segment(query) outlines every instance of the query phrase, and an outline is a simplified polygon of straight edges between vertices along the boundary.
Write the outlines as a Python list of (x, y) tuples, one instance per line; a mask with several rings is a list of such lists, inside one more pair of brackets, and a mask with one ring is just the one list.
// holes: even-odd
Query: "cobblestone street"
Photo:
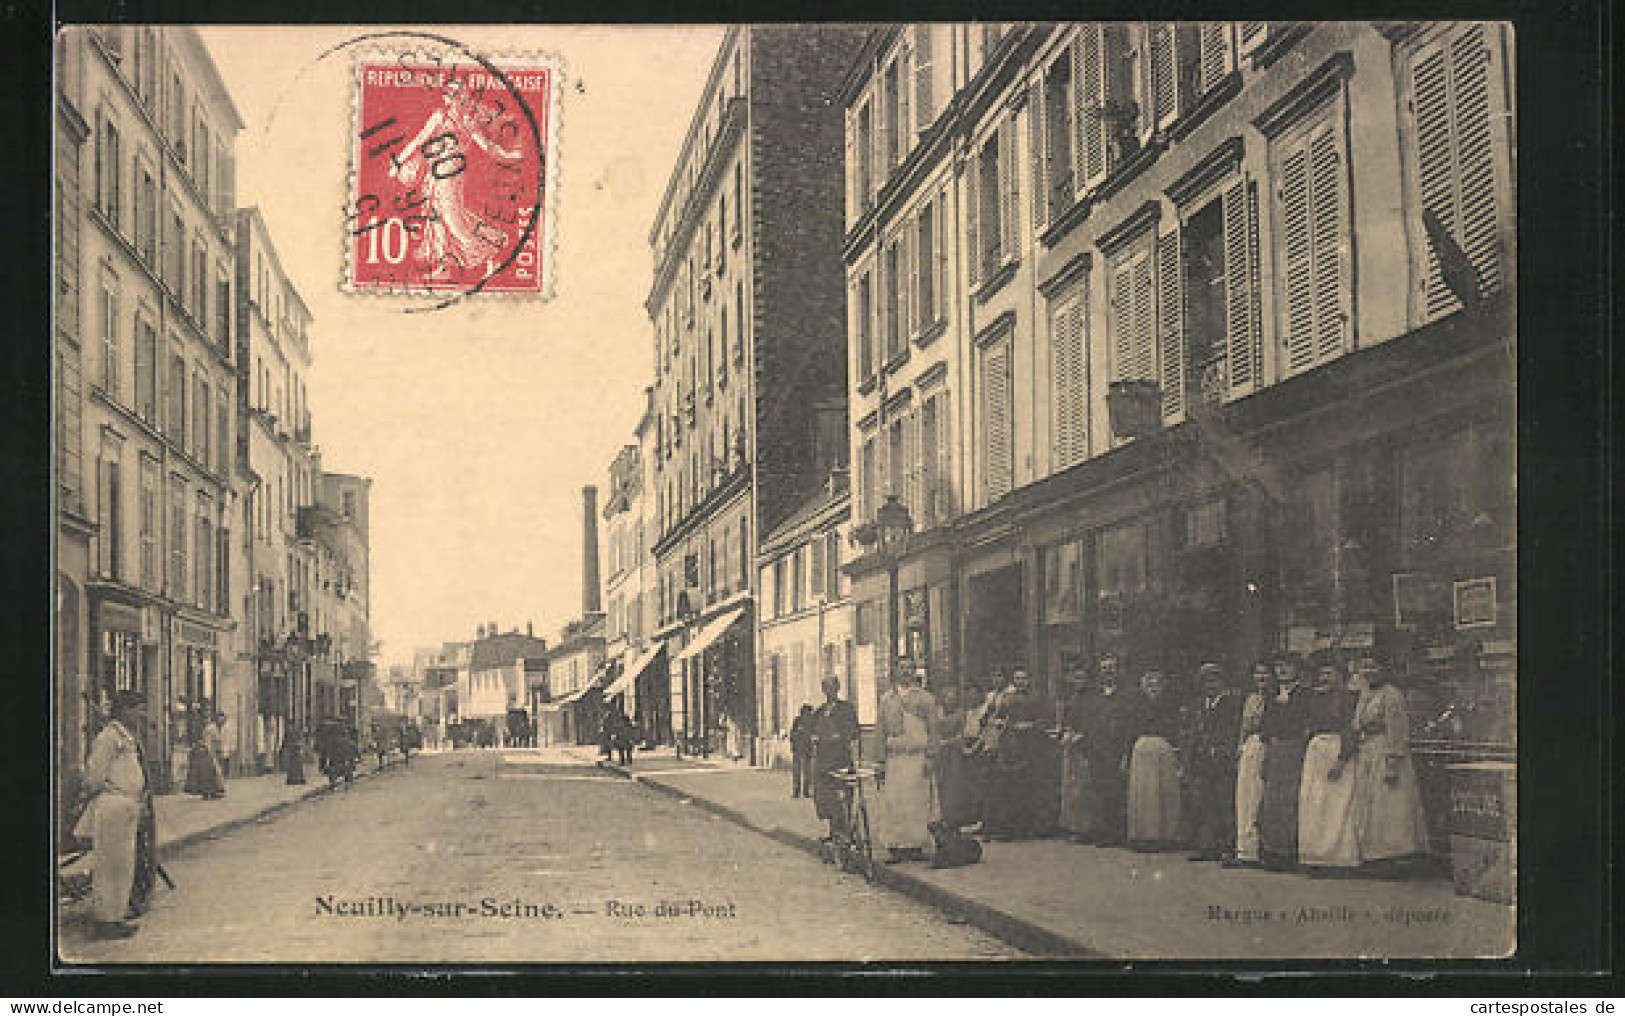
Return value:
[(824, 866), (807, 855), (582, 763), (534, 752), (467, 751), (426, 757), (185, 849), (166, 863), (178, 888), (158, 890), (136, 937), (125, 941), (91, 941), (78, 911), (67, 911), (58, 949), (66, 962), (425, 962), (458, 963), (750, 960), (985, 959), (1015, 956), (1009, 947), (922, 904)]

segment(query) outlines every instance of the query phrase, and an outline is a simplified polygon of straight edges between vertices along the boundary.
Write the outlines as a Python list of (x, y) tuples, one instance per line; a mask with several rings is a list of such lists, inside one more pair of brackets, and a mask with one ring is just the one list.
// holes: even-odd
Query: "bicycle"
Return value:
[(831, 845), (842, 870), (861, 874), (868, 882), (875, 882), (879, 870), (874, 858), (867, 804), (864, 793), (864, 783), (876, 781), (880, 771), (874, 767), (853, 765), (850, 769), (830, 774), (849, 789), (844, 796), (846, 809), (845, 834), (832, 837)]

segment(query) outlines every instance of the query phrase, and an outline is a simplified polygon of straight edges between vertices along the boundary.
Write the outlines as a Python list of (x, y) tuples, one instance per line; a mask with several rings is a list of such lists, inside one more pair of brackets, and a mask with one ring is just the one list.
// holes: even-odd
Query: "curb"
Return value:
[[(226, 820), (218, 824), (193, 831), (169, 841), (161, 842), (153, 852), (159, 861), (172, 860), (174, 855), (196, 844), (280, 813), (306, 801), (334, 792), (338, 788), (326, 784), (318, 783), (295, 797), (273, 803), (257, 811)], [(358, 772), (356, 776), (357, 781), (377, 775), (384, 769), (373, 769), (366, 772)]]
[[(1090, 959), (1109, 958), (1109, 954), (1015, 916), (986, 905), (893, 868), (881, 866), (874, 882), (932, 906), (1038, 958)], [(820, 843), (813, 838), (778, 827), (759, 824), (737, 810), (656, 779), (629, 772), (617, 765), (605, 765), (605, 769), (633, 782), (694, 806), (787, 846), (820, 856)]]

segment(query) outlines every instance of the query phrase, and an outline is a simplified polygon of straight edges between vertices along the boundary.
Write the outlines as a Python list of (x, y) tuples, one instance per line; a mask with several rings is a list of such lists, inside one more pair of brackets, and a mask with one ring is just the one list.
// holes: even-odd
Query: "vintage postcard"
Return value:
[(918, 24), (341, 26), (69, 25), (57, 37), (54, 119), (54, 948), (62, 968), (217, 963), (476, 965), (759, 961), (1463, 959), (1517, 954), (1516, 136), (1513, 29), (1489, 22), (1115, 22)]

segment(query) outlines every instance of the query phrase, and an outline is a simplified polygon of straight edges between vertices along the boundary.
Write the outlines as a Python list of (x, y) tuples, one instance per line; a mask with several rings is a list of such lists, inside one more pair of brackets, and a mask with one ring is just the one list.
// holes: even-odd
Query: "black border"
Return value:
[[(49, 290), (50, 147), (55, 125), (50, 76), (51, 20), (240, 23), (321, 21), (356, 24), (434, 22), (453, 12), (459, 23), (518, 21), (779, 21), (800, 16), (822, 19), (1063, 20), (1083, 13), (1076, 5), (1044, 0), (992, 6), (965, 2), (862, 4), (843, 0), (797, 11), (761, 0), (592, 3), (580, 1), (465, 0), (452, 11), (424, 0), (397, 0), (385, 9), (359, 0), (239, 0), (228, 7), (205, 0), (157, 0), (151, 3), (31, 0), (3, 8), (7, 58), (2, 65), (13, 180), (33, 184), (4, 192), (7, 217), (27, 244), (6, 276), (8, 314), (22, 325), (4, 347), (4, 475), (10, 527), (0, 557), (11, 592), (3, 615), (11, 683), (0, 703), (1, 815), (28, 831), (8, 834), (0, 987), (8, 994), (45, 996), (444, 993), (490, 996), (660, 993), (878, 995), (947, 994), (1303, 994), (1306, 984), (1290, 972), (1316, 971), (1317, 994), (1621, 994), (1610, 927), (1617, 857), (1613, 821), (1625, 808), (1609, 778), (1618, 768), (1611, 750), (1616, 551), (1610, 538), (1616, 470), (1614, 382), (1622, 380), (1611, 342), (1608, 268), (1620, 236), (1600, 229), (1612, 216), (1613, 75), (1620, 39), (1609, 5), (1593, 0), (1550, 5), (1534, 0), (1430, 0), (1425, 18), (1507, 19), (1515, 22), (1519, 88), (1520, 304), (1519, 387), (1520, 570), (1523, 677), (1520, 687), (1522, 806), (1519, 954), (1509, 961), (1482, 963), (1308, 963), (1276, 968), (1204, 963), (668, 966), (528, 968), (521, 976), (469, 978), (422, 968), (190, 967), (61, 976), (50, 973), (46, 808), (48, 743), (49, 565)], [(1089, 5), (1089, 18), (1202, 17), (1217, 13), (1210, 4), (1107, 0)], [(1392, 18), (1420, 13), (1366, 0), (1344, 0), (1315, 9), (1324, 18)], [(1240, 0), (1223, 8), (1228, 17), (1302, 17), (1302, 5)], [(877, 976), (888, 970), (928, 971), (931, 978)]]

